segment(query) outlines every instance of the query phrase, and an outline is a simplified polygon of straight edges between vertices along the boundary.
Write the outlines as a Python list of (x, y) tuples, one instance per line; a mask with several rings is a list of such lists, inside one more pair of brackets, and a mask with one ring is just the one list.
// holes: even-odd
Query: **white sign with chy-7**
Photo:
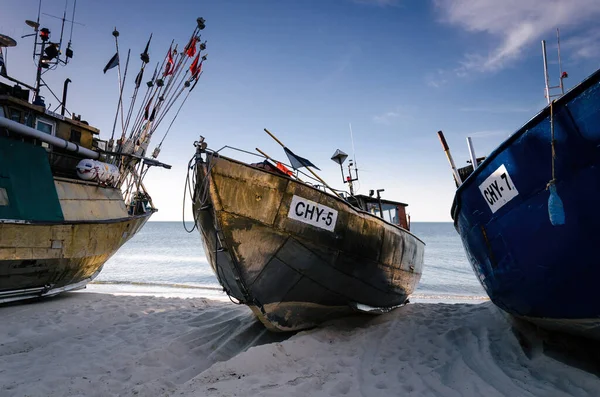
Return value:
[(490, 175), (483, 183), (479, 185), (479, 188), (492, 213), (494, 213), (519, 194), (504, 164), (503, 164)]

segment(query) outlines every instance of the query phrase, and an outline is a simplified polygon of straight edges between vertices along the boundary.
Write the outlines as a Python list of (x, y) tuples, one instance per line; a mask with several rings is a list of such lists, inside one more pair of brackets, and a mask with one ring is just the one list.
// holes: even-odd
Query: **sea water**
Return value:
[[(176, 290), (181, 294), (209, 296), (220, 293), (221, 289), (204, 254), (200, 236), (198, 229), (188, 233), (185, 228), (192, 229), (192, 223), (184, 226), (182, 222), (148, 222), (141, 231), (122, 247), (106, 264), (94, 284), (110, 291), (119, 292), (136, 287), (140, 290), (153, 290), (164, 294)], [(451, 223), (412, 223), (411, 232), (425, 242), (425, 263), (422, 276), (418, 287), (414, 294), (417, 299), (460, 300), (481, 299), (486, 295), (467, 261), (460, 238)]]

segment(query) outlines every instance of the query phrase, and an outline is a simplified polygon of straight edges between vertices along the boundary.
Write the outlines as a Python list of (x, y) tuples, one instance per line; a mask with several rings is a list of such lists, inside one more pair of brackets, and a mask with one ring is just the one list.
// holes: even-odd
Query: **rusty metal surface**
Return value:
[(96, 275), (107, 260), (126, 242), (138, 232), (151, 215), (127, 218), (120, 220), (113, 220), (109, 223), (47, 224), (32, 224), (0, 223), (0, 299), (11, 291), (30, 288), (46, 287), (46, 289), (62, 287), (80, 282)]
[[(207, 257), (224, 288), (234, 297), (260, 311), (264, 321), (281, 330), (300, 329), (315, 325), (322, 320), (321, 311), (346, 312), (354, 302), (377, 307), (389, 307), (403, 304), (416, 287), (421, 275), (423, 263), (424, 243), (406, 230), (390, 224), (372, 215), (355, 209), (342, 200), (300, 182), (221, 157), (209, 157), (208, 163), (199, 164), (194, 206), (195, 219), (201, 233)], [(334, 230), (330, 231), (290, 218), (290, 205), (295, 195), (337, 211), (337, 222)]]

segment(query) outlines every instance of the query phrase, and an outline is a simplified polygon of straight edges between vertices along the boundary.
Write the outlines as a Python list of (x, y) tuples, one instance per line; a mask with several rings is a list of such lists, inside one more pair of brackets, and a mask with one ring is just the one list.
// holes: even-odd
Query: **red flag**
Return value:
[(195, 36), (191, 38), (191, 39), (187, 46), (185, 48), (185, 52), (190, 58), (194, 56), (196, 53), (196, 45), (198, 41), (198, 38)]
[(190, 71), (192, 75), (192, 78), (197, 78), (202, 68), (202, 62), (199, 62), (200, 54), (198, 54), (190, 66)]
[(172, 54), (172, 48), (170, 47), (167, 57), (167, 62), (165, 66), (165, 71), (163, 76), (167, 76), (173, 74), (174, 70), (174, 62)]

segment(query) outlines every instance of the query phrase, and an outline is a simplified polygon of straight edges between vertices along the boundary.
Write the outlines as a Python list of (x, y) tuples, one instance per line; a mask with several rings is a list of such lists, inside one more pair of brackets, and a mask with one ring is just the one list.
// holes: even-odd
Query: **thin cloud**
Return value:
[[(600, 1), (596, 0), (479, 0), (433, 0), (444, 22), (456, 26), (473, 33), (487, 33), (495, 43), (492, 49), (487, 53), (475, 53), (465, 54), (465, 58), (455, 72), (459, 75), (468, 73), (472, 71), (491, 72), (504, 68), (521, 57), (529, 46), (547, 36), (558, 27), (574, 27), (579, 30), (587, 23), (595, 21), (600, 15)], [(580, 56), (588, 56), (592, 50), (586, 50), (584, 45), (592, 40), (588, 39), (588, 32), (582, 31), (580, 37), (571, 39), (570, 45), (580, 50)]]
[(438, 88), (439, 88), (447, 84), (448, 82), (447, 77), (446, 79), (447, 72), (441, 69), (439, 69), (434, 73), (429, 73), (426, 77), (426, 83), (429, 87)]
[(598, 44), (600, 41), (600, 29), (596, 29), (588, 32), (586, 36), (571, 38), (564, 40), (561, 39), (561, 49), (569, 50), (571, 57), (577, 60), (580, 59), (594, 59), (600, 57), (600, 47)]
[(377, 115), (373, 116), (372, 120), (376, 123), (386, 125), (390, 125), (400, 123), (413, 118), (413, 114), (417, 113), (417, 109), (413, 106), (409, 105), (400, 105), (387, 111)]
[(391, 111), (378, 115), (374, 116), (373, 119), (374, 122), (380, 124), (388, 125), (392, 124), (393, 121), (397, 119), (401, 116), (400, 112), (396, 110), (397, 111)]
[(321, 86), (329, 84), (337, 80), (350, 68), (351, 68), (356, 59), (359, 57), (362, 50), (361, 47), (355, 44), (350, 44), (347, 48), (343, 55), (338, 58), (332, 63), (332, 67), (325, 75), (321, 77), (317, 84)]

